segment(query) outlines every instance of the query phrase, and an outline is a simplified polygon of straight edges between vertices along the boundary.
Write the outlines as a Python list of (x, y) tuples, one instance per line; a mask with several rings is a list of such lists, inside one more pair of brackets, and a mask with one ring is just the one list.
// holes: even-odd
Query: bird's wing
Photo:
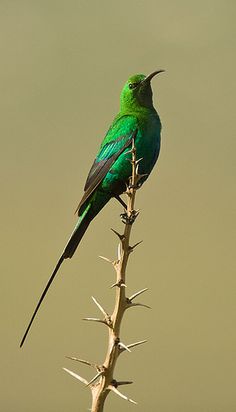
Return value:
[(137, 119), (132, 116), (122, 116), (114, 122), (103, 141), (98, 154), (91, 168), (86, 181), (84, 189), (85, 192), (75, 212), (79, 211), (84, 204), (90, 197), (106, 175), (113, 164), (120, 155), (131, 143), (133, 138), (135, 139), (137, 132)]

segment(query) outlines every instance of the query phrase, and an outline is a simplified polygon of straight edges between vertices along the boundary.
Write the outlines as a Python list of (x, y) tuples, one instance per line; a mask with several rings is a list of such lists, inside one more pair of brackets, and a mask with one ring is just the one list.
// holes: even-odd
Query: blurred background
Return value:
[(24, 347), (20, 350), (19, 343), (37, 301), (76, 221), (74, 211), (82, 195), (85, 179), (103, 137), (119, 108), (119, 94), (127, 78), (134, 73), (149, 73), (160, 68), (167, 71), (153, 80), (154, 101), (163, 123), (161, 154), (156, 168), (137, 196), (137, 207), (142, 210), (134, 228), (131, 241), (145, 240), (131, 257), (128, 272), (128, 294), (145, 287), (150, 290), (138, 300), (151, 306), (151, 311), (140, 308), (130, 310), (123, 323), (122, 339), (126, 344), (146, 338), (149, 343), (122, 355), (116, 369), (116, 379), (135, 380), (132, 386), (122, 387), (122, 392), (139, 402), (136, 407), (111, 394), (106, 403), (105, 411), (218, 412), (232, 412), (236, 410), (235, 251), (235, 57), (235, 0), (173, 1), (92, 1), (72, 0), (10, 1), (0, 0), (1, 154), (1, 288), (0, 292), (1, 334), (1, 380), (0, 409), (5, 412), (72, 412), (89, 410), (91, 392), (61, 369), (65, 366), (90, 380), (94, 371), (68, 360), (66, 354), (102, 363), (106, 352), (107, 332), (103, 326), (82, 322), (82, 317), (98, 315), (98, 310), (90, 298), (93, 294), (109, 312), (113, 309), (114, 291), (108, 288), (114, 281), (113, 268), (98, 258), (98, 254), (116, 258), (117, 240), (109, 229), (122, 230), (119, 204), (112, 200), (92, 224), (73, 259), (65, 262), (42, 307)]

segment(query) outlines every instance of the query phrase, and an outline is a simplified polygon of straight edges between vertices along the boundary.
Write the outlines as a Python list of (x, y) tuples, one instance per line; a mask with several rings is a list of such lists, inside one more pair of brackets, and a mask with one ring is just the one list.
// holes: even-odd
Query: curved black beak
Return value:
[(160, 73), (164, 72), (166, 70), (161, 69), (156, 71), (155, 71), (150, 74), (143, 79), (141, 83), (148, 82), (150, 82), (153, 77)]

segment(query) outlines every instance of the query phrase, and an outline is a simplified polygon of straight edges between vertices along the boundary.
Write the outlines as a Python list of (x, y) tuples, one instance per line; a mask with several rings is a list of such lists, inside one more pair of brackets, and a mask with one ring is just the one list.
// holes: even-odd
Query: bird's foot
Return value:
[(135, 211), (134, 209), (129, 215), (127, 212), (120, 214), (121, 219), (124, 224), (132, 225), (137, 217), (139, 213), (139, 210)]
[(136, 184), (129, 184), (127, 190), (128, 188), (129, 193), (131, 189), (137, 190), (141, 187), (141, 183), (137, 182)]

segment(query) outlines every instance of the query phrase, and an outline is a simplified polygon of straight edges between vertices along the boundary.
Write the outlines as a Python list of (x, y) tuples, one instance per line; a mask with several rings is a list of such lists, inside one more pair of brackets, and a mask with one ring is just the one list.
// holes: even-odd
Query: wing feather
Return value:
[(111, 141), (102, 146), (100, 151), (95, 160), (92, 166), (85, 184), (85, 192), (75, 212), (79, 212), (81, 208), (94, 192), (95, 190), (104, 178), (113, 164), (125, 149), (129, 147), (131, 143), (133, 138), (135, 139), (137, 132), (137, 128), (130, 132)]

